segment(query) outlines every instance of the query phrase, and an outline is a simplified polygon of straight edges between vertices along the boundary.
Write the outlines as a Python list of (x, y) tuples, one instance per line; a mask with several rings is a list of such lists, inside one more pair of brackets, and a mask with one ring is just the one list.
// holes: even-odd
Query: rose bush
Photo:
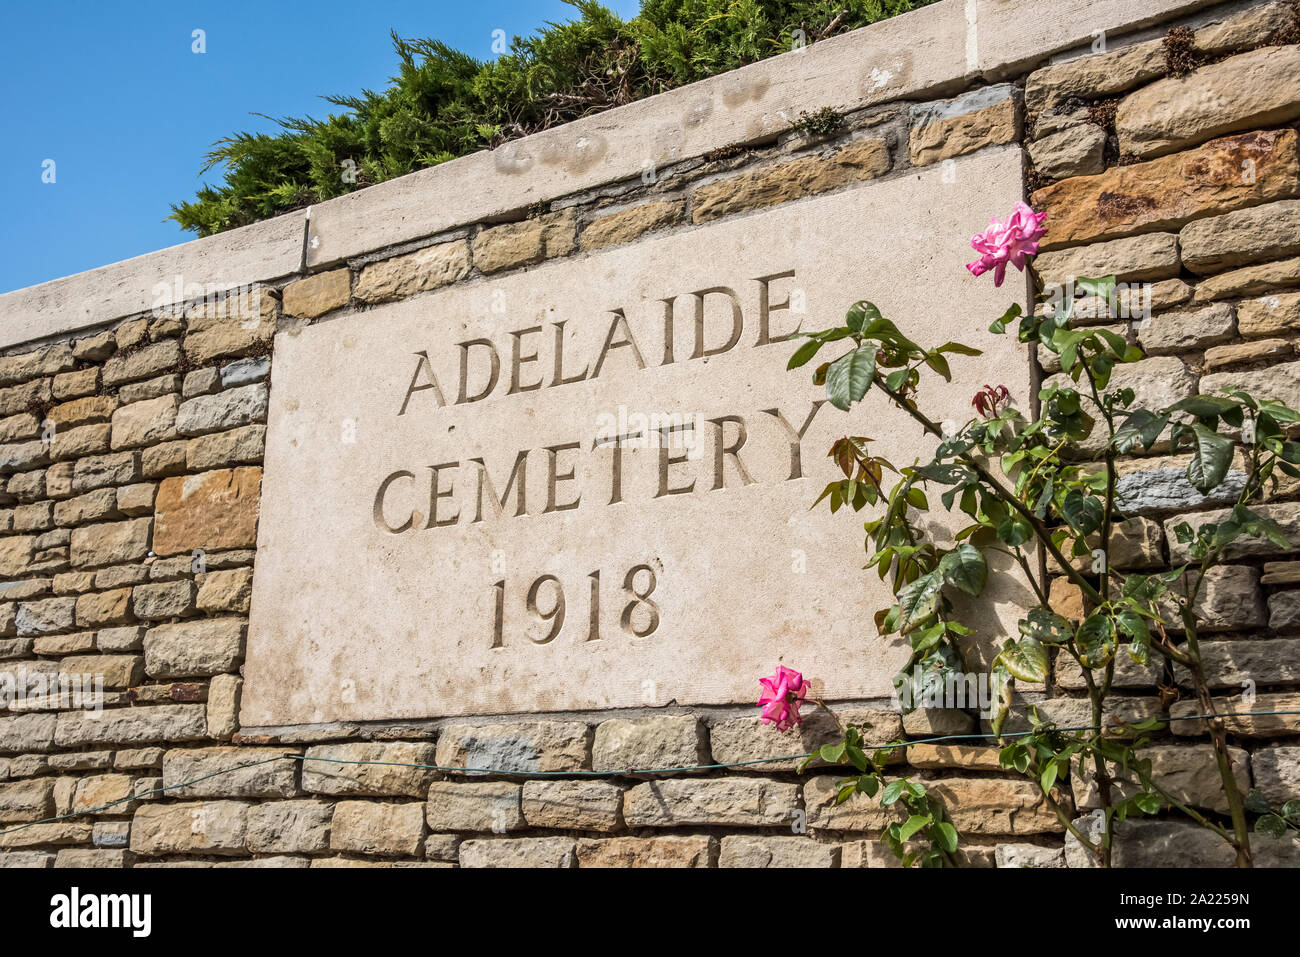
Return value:
[[(880, 507), (879, 516), (865, 523), (870, 568), (891, 584), (895, 601), (874, 616), (879, 635), (901, 634), (910, 642), (912, 657), (896, 681), (900, 700), (913, 706), (969, 673), (968, 655), (978, 631), (957, 619), (954, 595), (977, 600), (987, 589), (989, 552), (1011, 557), (1036, 600), (1003, 642), (987, 672), (996, 703), (985, 718), (1001, 745), (1001, 763), (1032, 778), (1058, 822), (1105, 867), (1110, 865), (1114, 823), (1171, 808), (1217, 833), (1235, 849), (1238, 866), (1251, 865), (1248, 813), (1234, 781), (1223, 719), (1217, 715), (1202, 661), (1195, 604), (1208, 574), (1232, 542), (1243, 536), (1264, 537), (1289, 548), (1279, 525), (1250, 508), (1282, 474), (1300, 478), (1300, 446), (1286, 434), (1300, 412), (1235, 390), (1192, 397), (1160, 410), (1139, 406), (1132, 388), (1110, 388), (1114, 367), (1143, 358), (1141, 350), (1115, 331), (1073, 322), (1076, 294), (1044, 289), (1031, 267), (1046, 216), (1019, 202), (1004, 224), (996, 220), (970, 243), (980, 258), (966, 267), (976, 277), (990, 271), (1000, 286), (1009, 266), (1032, 273), (1044, 310), (1027, 316), (1014, 304), (989, 329), (1056, 355), (1069, 384), (1045, 384), (1032, 415), (1015, 408), (1006, 386), (986, 386), (972, 401), (979, 416), (946, 431), (919, 405), (923, 370), (950, 380), (949, 358), (981, 354), (957, 341), (927, 348), (915, 342), (868, 300), (853, 304), (841, 326), (807, 334), (788, 367), (804, 366), (831, 343), (849, 343), (848, 352), (815, 368), (832, 405), (845, 411), (873, 391), (912, 418), (937, 444), (930, 462), (901, 467), (872, 452), (867, 438), (843, 436), (829, 452), (844, 475), (821, 492), (831, 509)], [(1117, 494), (1117, 459), (1154, 449), (1159, 442), (1172, 453), (1190, 452), (1187, 480), (1204, 495), (1221, 486), (1240, 450), (1245, 478), (1225, 521), (1174, 529), (1192, 560), (1157, 574), (1119, 573), (1106, 560), (1114, 526), (1123, 518)], [(1119, 653), (1145, 664), (1153, 654), (1184, 668), (1209, 729), (1229, 814), (1201, 813), (1161, 787), (1142, 751), (1168, 719), (1124, 725), (1104, 720)], [(853, 767), (836, 800), (860, 794), (905, 806), (909, 815), (887, 831), (885, 840), (907, 863), (958, 864), (957, 836), (941, 807), (917, 781), (884, 781), (888, 751), (865, 751), (859, 730), (849, 727), (842, 742), (821, 748), (816, 758)], [(1058, 661), (1074, 660), (1087, 688), (1091, 720), (1085, 729), (1061, 728), (1022, 705), (1024, 731), (1006, 732), (1019, 683), (1045, 683), (1053, 649)], [(1068, 785), (1074, 775), (1088, 775), (1101, 804), (1099, 826), (1088, 834), (1076, 824)], [(1080, 619), (1063, 616), (1049, 598), (1047, 567), (1077, 586), (1086, 604)], [(937, 541), (917, 520), (937, 490), (942, 508), (965, 521), (949, 541)], [(1115, 277), (1075, 280), (1074, 289), (1114, 306)], [(916, 836), (930, 837), (928, 851), (904, 846)]]

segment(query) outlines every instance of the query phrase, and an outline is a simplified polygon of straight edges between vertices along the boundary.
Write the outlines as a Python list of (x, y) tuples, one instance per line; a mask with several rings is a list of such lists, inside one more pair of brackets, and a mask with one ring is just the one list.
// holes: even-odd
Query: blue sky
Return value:
[[(318, 97), (383, 88), (397, 67), (388, 33), (439, 38), (483, 60), (490, 57), (494, 29), (511, 36), (530, 33), (548, 21), (570, 19), (571, 9), (559, 0), (373, 0), (294, 0), (50, 0), (6, 4), (0, 51), (5, 106), (0, 115), (0, 191), (5, 227), (0, 233), (0, 292), (27, 286), (194, 239), (169, 220), (170, 204), (194, 196), (204, 155), (215, 140), (238, 130), (269, 130), (274, 125), (252, 113), (282, 116), (327, 113), (330, 106)], [(637, 13), (638, 0), (604, 0), (625, 19)], [(206, 53), (192, 53), (193, 30), (205, 30)], [(46, 160), (54, 160), (54, 183), (42, 182)]]

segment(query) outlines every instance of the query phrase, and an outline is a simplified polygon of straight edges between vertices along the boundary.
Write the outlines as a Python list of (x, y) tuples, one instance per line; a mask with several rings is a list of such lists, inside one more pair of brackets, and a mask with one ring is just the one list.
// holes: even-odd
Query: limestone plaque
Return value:
[(942, 414), (964, 422), (975, 389), (989, 380), (1027, 399), (1028, 366), (1012, 341), (984, 330), (1024, 285), (1012, 280), (1001, 290), (965, 274), (969, 238), (1021, 196), (1021, 154), (1008, 148), (849, 190), (495, 278), (485, 278), (277, 336), (242, 721), (247, 726), (754, 701), (758, 678), (782, 662), (818, 680), (822, 694), (834, 699), (886, 697), (907, 648), (874, 635), (872, 612), (890, 601), (887, 587), (863, 570), (862, 515), (810, 507), (835, 472), (826, 451), (839, 435), (868, 435), (895, 461), (910, 461), (932, 449), (912, 420), (875, 398), (847, 415), (828, 405), (807, 368), (787, 372), (791, 332), (837, 325), (852, 302), (868, 297), (923, 343), (959, 339), (983, 347), (984, 357), (956, 362), (955, 382), (927, 385)]

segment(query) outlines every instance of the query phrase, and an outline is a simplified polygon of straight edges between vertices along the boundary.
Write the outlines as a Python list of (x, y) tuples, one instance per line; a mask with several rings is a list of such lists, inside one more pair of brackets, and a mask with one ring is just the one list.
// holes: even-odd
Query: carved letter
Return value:
[(383, 508), (385, 496), (390, 485), (399, 478), (415, 479), (414, 473), (402, 470), (394, 472), (385, 478), (379, 487), (374, 501), (373, 516), (376, 525), (382, 530), (392, 534), (399, 534), (411, 528), (416, 520), (414, 511), (401, 526), (395, 527), (389, 525), (384, 516)]
[[(613, 317), (603, 346), (591, 378), (598, 378), (607, 355), (612, 349), (623, 347), (631, 347), (638, 369), (645, 369), (645, 363), (640, 350), (632, 335), (625, 316), (621, 309), (611, 310)], [(614, 336), (621, 329), (623, 338), (615, 343)]]
[(521, 366), (526, 363), (538, 361), (539, 355), (535, 350), (531, 355), (521, 355), (522, 338), (528, 335), (542, 332), (542, 326), (537, 326), (511, 332), (512, 344), (511, 383), (507, 395), (540, 390), (544, 384), (540, 379), (534, 383), (522, 385), (520, 381)]
[(580, 382), (586, 378), (589, 366), (585, 366), (580, 373), (566, 379), (563, 370), (564, 330), (567, 320), (554, 323), (555, 331), (555, 349), (552, 387)]
[[(479, 401), (487, 397), (497, 385), (500, 371), (500, 359), (493, 343), (486, 339), (476, 339), (458, 344), (460, 351), (460, 373), (459, 396), (457, 404), (464, 404)], [(489, 350), (490, 358), (490, 377), (487, 386), (480, 392), (471, 398), (468, 394), (468, 375), (469, 351), (472, 346), (484, 346)]]
[(770, 282), (778, 279), (795, 278), (795, 270), (789, 270), (784, 272), (763, 277), (759, 277), (756, 281), (760, 284), (759, 303), (759, 332), (756, 346), (763, 346), (770, 343), (787, 341), (796, 335), (803, 322), (789, 333), (772, 338), (770, 334), (770, 323), (771, 313), (790, 309), (790, 300), (788, 294), (784, 302), (777, 304), (770, 304)]
[(558, 473), (558, 460), (560, 452), (580, 449), (581, 445), (578, 441), (545, 448), (549, 459), (547, 503), (544, 513), (577, 509), (581, 500), (580, 495), (571, 502), (557, 504), (557, 486), (560, 481), (573, 481), (576, 477), (576, 468), (572, 468), (566, 473), (562, 474)]
[(516, 502), (515, 517), (526, 515), (526, 467), (529, 449), (519, 452), (504, 492), (500, 496), (496, 495), (495, 487), (491, 481), (486, 465), (483, 458), (470, 459), (480, 466), (476, 512), (473, 524), (483, 521), (484, 492), (486, 487), (490, 497), (496, 504), (495, 514), (500, 515), (505, 509), (505, 503), (514, 488), (516, 492)]
[[(724, 458), (727, 454), (731, 456), (741, 477), (743, 485), (753, 484), (754, 481), (740, 459), (738, 453), (747, 440), (747, 433), (743, 418), (739, 416), (724, 416), (708, 420), (716, 426), (716, 439), (714, 461), (714, 480), (713, 491), (725, 488)], [(737, 427), (737, 438), (730, 446), (725, 443), (725, 423), (734, 423)]]
[[(433, 389), (439, 408), (446, 405), (444, 397), (430, 363), (427, 352), (421, 351), (414, 354), (420, 357), (398, 415), (404, 415), (413, 393)], [(422, 369), (428, 369), (429, 382), (422, 385), (416, 385)]]
[(443, 527), (454, 525), (459, 521), (459, 510), (456, 514), (441, 520), (437, 516), (437, 510), (438, 500), (442, 498), (451, 498), (454, 494), (454, 488), (450, 487), (444, 491), (439, 491), (439, 474), (441, 470), (459, 468), (459, 462), (453, 462), (429, 467), (432, 473), (430, 496), (430, 517), (424, 528)]
[[(715, 287), (693, 293), (695, 301), (695, 344), (691, 358), (699, 358), (721, 354), (727, 352), (737, 344), (743, 329), (743, 317), (739, 299), (733, 290), (723, 287)], [(732, 314), (732, 329), (729, 340), (722, 346), (712, 349), (705, 348), (705, 297), (710, 294), (724, 295), (729, 298)]]
[(816, 414), (827, 400), (820, 399), (814, 401), (809, 413), (798, 431), (793, 428), (779, 409), (764, 409), (763, 412), (776, 418), (781, 425), (787, 430), (790, 438), (790, 449), (791, 467), (789, 480), (795, 480), (803, 477), (801, 462), (801, 441), (806, 434)]

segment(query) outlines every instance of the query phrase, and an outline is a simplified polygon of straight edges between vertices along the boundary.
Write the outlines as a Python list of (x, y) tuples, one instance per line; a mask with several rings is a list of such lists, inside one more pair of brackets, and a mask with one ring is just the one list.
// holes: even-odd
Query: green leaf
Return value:
[(1019, 631), (1024, 636), (1047, 644), (1057, 644), (1065, 642), (1073, 638), (1074, 630), (1069, 620), (1060, 615), (1040, 606), (1030, 610), (1025, 618), (1019, 622)]
[(1004, 645), (999, 657), (1008, 672), (1016, 678), (1033, 683), (1045, 681), (1048, 670), (1048, 660), (1045, 647), (1032, 637), (1024, 637), (1019, 640), (1008, 640)]
[(927, 816), (917, 815), (912, 815), (900, 826), (899, 837), (901, 841), (906, 842), (931, 822), (931, 818)]
[(870, 323), (883, 319), (883, 315), (873, 303), (866, 301), (859, 301), (850, 308), (846, 316), (846, 326), (855, 334), (861, 334), (864, 328)]
[(905, 789), (905, 782), (901, 779), (892, 781), (885, 786), (880, 798), (880, 803), (885, 806), (889, 806), (895, 803), (902, 795)]
[(1287, 824), (1283, 818), (1275, 814), (1270, 813), (1262, 816), (1256, 821), (1255, 832), (1273, 838), (1280, 838), (1285, 836), (1287, 832)]
[(1103, 667), (1113, 658), (1116, 646), (1114, 624), (1111, 618), (1101, 611), (1093, 614), (1082, 623), (1076, 634), (1076, 643), (1081, 660), (1085, 667), (1092, 669)]
[(1104, 517), (1104, 506), (1098, 498), (1086, 495), (1079, 489), (1072, 489), (1067, 494), (1062, 504), (1062, 514), (1073, 529), (1083, 535), (1088, 535), (1100, 528)]
[(1191, 426), (1196, 439), (1193, 457), (1187, 469), (1188, 480), (1200, 493), (1205, 494), (1218, 487), (1223, 481), (1231, 465), (1235, 445), (1231, 440), (1221, 436), (1198, 422)]
[(938, 567), (945, 582), (974, 597), (978, 597), (983, 591), (987, 582), (988, 568), (983, 555), (979, 549), (969, 544), (961, 544), (942, 558)]
[(941, 591), (943, 580), (938, 569), (917, 579), (898, 593), (900, 612), (900, 629), (905, 633), (927, 619), (935, 610)]
[(824, 343), (817, 339), (811, 339), (799, 347), (791, 357), (787, 366), (788, 371), (802, 366), (814, 358)]
[(952, 824), (942, 820), (932, 827), (930, 833), (935, 842), (946, 852), (953, 853), (958, 849), (958, 833)]
[(827, 372), (826, 383), (827, 396), (831, 404), (846, 412), (852, 403), (861, 400), (870, 387), (875, 372), (877, 348), (873, 345), (864, 345), (832, 362)]

